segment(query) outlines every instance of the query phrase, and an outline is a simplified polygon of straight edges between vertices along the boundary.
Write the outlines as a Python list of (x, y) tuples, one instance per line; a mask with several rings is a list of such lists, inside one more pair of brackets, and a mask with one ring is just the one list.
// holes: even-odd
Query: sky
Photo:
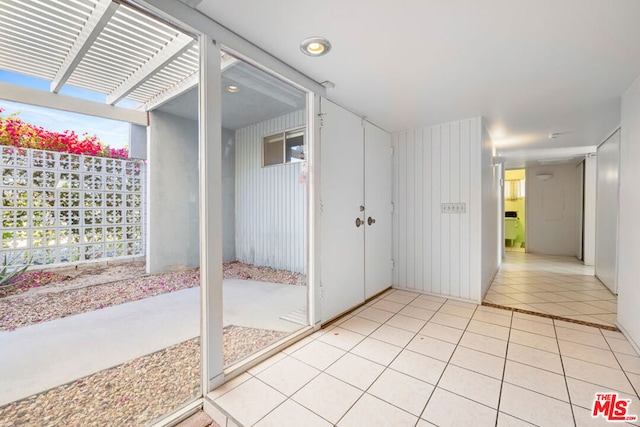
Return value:
[[(129, 123), (51, 109), (7, 101), (3, 100), (0, 93), (0, 108), (5, 111), (0, 114), (4, 116), (15, 113), (20, 113), (19, 118), (24, 121), (42, 127), (49, 130), (61, 132), (67, 130), (72, 130), (81, 135), (86, 132), (90, 135), (97, 135), (102, 142), (114, 148), (121, 148), (128, 144), (129, 136)], [(50, 82), (46, 80), (1, 70), (0, 71), (0, 81), (45, 91), (49, 91)], [(65, 85), (59, 93), (66, 95), (104, 103), (107, 95), (67, 85)], [(125, 100), (117, 104), (119, 107), (132, 108), (137, 104), (131, 101)]]

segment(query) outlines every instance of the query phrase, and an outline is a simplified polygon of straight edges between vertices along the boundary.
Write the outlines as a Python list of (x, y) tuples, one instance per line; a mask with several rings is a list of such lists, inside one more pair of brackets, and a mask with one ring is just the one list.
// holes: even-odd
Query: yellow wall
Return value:
[[(522, 227), (522, 231), (521, 236), (519, 233), (517, 240), (524, 243), (525, 237), (524, 233), (525, 221), (525, 198), (520, 198), (516, 200), (509, 200), (505, 199), (505, 211), (517, 211)], [(505, 170), (505, 181), (510, 180), (525, 179), (525, 169), (520, 169), (516, 170)]]

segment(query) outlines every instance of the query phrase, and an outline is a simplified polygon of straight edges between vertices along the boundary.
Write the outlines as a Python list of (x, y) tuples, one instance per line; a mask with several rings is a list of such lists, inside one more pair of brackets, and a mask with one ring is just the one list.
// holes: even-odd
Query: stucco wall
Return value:
[(164, 112), (155, 111), (150, 113), (148, 152), (148, 231), (147, 272), (153, 274), (185, 268), (191, 268), (199, 265), (198, 160), (198, 121), (181, 118)]

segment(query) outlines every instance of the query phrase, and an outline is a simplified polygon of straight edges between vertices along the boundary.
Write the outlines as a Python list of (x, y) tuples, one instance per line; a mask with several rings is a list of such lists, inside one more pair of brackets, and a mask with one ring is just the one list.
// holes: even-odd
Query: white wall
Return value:
[(299, 183), (300, 164), (279, 165), (262, 168), (262, 138), (267, 135), (287, 129), (305, 125), (305, 111), (299, 111), (237, 130), (235, 137), (236, 146), (235, 189), (235, 232), (237, 260), (257, 265), (298, 272), (306, 272), (306, 185)]
[[(497, 201), (495, 206), (483, 205), (483, 194), (488, 200), (497, 200), (497, 188), (495, 196), (483, 192), (482, 178), (489, 176), (487, 152), (482, 143), (482, 119), (476, 118), (448, 123), (425, 128), (394, 133), (392, 137), (395, 154), (393, 161), (393, 195), (394, 201), (393, 254), (395, 262), (393, 281), (395, 287), (480, 301), (484, 277), (497, 270), (490, 258), (495, 257), (497, 262), (497, 246), (498, 232), (495, 224), (487, 225), (496, 235), (488, 237), (487, 247), (494, 246), (490, 241), (497, 242), (488, 257), (486, 271), (482, 267), (482, 217), (485, 206), (487, 212), (498, 209)], [(461, 202), (466, 203), (466, 213), (441, 214), (441, 203), (452, 203)], [(490, 221), (497, 224), (498, 218), (497, 214)]]
[(617, 293), (617, 258), (618, 244), (619, 186), (620, 152), (620, 130), (618, 130), (597, 148), (597, 187), (596, 210), (596, 239), (595, 274), (613, 293)]
[[(576, 256), (576, 250), (576, 191), (577, 183), (575, 165), (551, 165), (531, 167), (527, 168), (526, 194), (527, 200), (527, 251), (531, 253), (553, 255)], [(553, 174), (552, 178), (546, 181), (542, 181), (536, 178), (540, 174)]]
[(152, 274), (183, 268), (195, 267), (199, 265), (198, 160), (198, 122), (158, 111), (151, 111), (150, 116), (148, 154), (148, 207), (147, 214), (148, 222), (147, 271)]
[(585, 265), (593, 266), (595, 262), (595, 240), (596, 218), (596, 166), (597, 160), (595, 154), (586, 156), (585, 163), (584, 186), (584, 225), (583, 248), (583, 261)]
[(584, 179), (585, 165), (583, 160), (576, 167), (576, 234), (575, 232), (576, 240), (576, 256), (578, 260), (583, 260), (583, 221), (584, 215), (583, 211), (584, 201)]
[(222, 243), (223, 251), (223, 262), (230, 262), (236, 260), (235, 247), (235, 131), (223, 128), (222, 133), (222, 202), (223, 241)]
[(622, 97), (621, 144), (619, 186), (620, 202), (618, 252), (618, 323), (629, 339), (635, 343), (637, 350), (640, 346), (640, 311), (638, 307), (640, 303), (640, 261), (640, 225), (638, 221), (638, 213), (640, 209), (640, 163), (640, 77), (633, 84)]
[(500, 180), (502, 176), (501, 166), (493, 166), (493, 144), (483, 118), (481, 129), (481, 163), (482, 205), (481, 252), (482, 290), (481, 295), (483, 299), (490, 286), (501, 262), (501, 248), (504, 240), (501, 239), (500, 225), (503, 221), (504, 214), (501, 208), (501, 200)]

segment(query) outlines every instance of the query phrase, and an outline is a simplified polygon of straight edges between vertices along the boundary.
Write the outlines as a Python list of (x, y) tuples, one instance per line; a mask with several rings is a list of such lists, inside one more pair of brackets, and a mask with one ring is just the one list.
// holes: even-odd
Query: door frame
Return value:
[(222, 190), (221, 177), (217, 177), (216, 164), (219, 168), (221, 145), (221, 111), (220, 104), (221, 76), (219, 53), (222, 45), (233, 55), (307, 93), (307, 137), (309, 157), (308, 163), (307, 224), (308, 241), (307, 246), (308, 315), (311, 323), (315, 323), (317, 315), (317, 288), (315, 284), (318, 277), (318, 229), (319, 202), (317, 189), (319, 176), (318, 148), (316, 143), (319, 129), (315, 114), (318, 96), (326, 96), (326, 88), (218, 23), (181, 2), (145, 0), (122, 0), (140, 10), (177, 27), (198, 38), (200, 45), (199, 131), (200, 198), (201, 306), (201, 352), (201, 397), (184, 408), (170, 414), (157, 424), (163, 424), (178, 420), (198, 405), (202, 407), (204, 396), (227, 380), (241, 373), (278, 351), (289, 342), (298, 339), (311, 332), (313, 328), (291, 336), (286, 344), (277, 343), (257, 356), (245, 360), (245, 364), (231, 373), (223, 368), (222, 327), (222, 259), (221, 240), (222, 218), (220, 201)]

